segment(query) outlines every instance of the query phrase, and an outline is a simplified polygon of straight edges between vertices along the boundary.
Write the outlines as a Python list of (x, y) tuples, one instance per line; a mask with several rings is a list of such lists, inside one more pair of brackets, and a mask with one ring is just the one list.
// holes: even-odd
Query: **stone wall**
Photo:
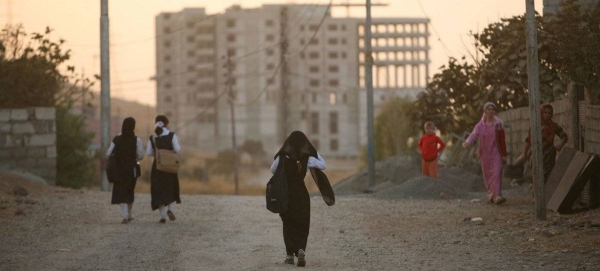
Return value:
[(7, 109), (0, 109), (0, 169), (10, 169), (21, 170), (35, 174), (45, 179), (48, 184), (56, 185), (57, 160), (56, 139), (56, 113), (54, 108), (37, 107), (35, 108)]

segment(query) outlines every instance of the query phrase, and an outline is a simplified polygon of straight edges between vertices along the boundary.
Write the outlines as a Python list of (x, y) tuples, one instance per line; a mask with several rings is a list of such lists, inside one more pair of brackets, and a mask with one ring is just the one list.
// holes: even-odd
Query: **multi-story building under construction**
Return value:
[[(355, 157), (359, 155), (361, 145), (366, 144), (366, 98), (364, 65), (365, 61), (365, 21), (361, 18), (333, 18), (327, 5), (265, 5), (247, 10), (235, 5), (218, 14), (206, 14), (204, 8), (189, 8), (177, 13), (162, 13), (156, 16), (157, 52), (157, 112), (168, 116), (171, 121), (170, 128), (177, 132), (183, 145), (213, 151), (232, 148), (231, 101), (234, 105), (236, 138), (238, 146), (247, 140), (261, 141), (267, 153), (275, 153), (287, 135), (294, 130), (303, 130), (324, 157)], [(389, 98), (398, 96), (413, 97), (425, 88), (429, 67), (428, 18), (373, 18), (372, 23), (373, 80), (375, 110)]]

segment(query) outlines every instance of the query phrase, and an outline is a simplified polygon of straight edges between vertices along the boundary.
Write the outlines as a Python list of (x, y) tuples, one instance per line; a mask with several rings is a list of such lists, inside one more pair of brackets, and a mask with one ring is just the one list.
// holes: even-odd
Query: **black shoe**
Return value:
[(168, 211), (167, 210), (167, 214), (168, 216), (170, 221), (172, 221), (176, 220), (176, 218), (174, 214), (172, 213), (174, 212)]
[(166, 223), (166, 219), (162, 219), (162, 217), (159, 221), (159, 223)]
[(127, 219), (123, 219), (121, 222), (121, 224), (128, 224), (129, 222), (129, 220)]
[(285, 264), (289, 264), (293, 265), (294, 263), (294, 256), (292, 255), (287, 255), (285, 260), (284, 263)]
[(302, 267), (306, 266), (305, 255), (305, 253), (301, 248), (298, 252), (298, 260), (297, 265), (298, 267)]

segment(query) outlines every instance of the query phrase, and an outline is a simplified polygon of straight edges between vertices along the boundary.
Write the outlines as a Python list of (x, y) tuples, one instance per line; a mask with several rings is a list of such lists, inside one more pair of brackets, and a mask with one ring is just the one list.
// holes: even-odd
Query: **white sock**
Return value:
[(132, 219), (133, 218), (132, 211), (133, 204), (131, 203), (132, 204), (127, 204), (128, 214), (128, 219)]
[(160, 214), (162, 219), (166, 219), (166, 214), (165, 207), (166, 206), (163, 205), (159, 206), (159, 208)]
[(174, 210), (175, 202), (173, 202), (168, 205), (168, 210), (172, 212), (174, 212)]
[(128, 217), (128, 211), (127, 207), (128, 207), (126, 203), (122, 203), (118, 204), (120, 205), (121, 212), (123, 219), (127, 219)]

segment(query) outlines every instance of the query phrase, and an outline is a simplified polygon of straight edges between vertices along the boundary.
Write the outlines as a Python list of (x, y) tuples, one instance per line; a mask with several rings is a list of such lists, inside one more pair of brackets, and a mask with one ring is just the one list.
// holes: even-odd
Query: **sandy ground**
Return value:
[[(176, 206), (177, 221), (158, 224), (159, 214), (150, 210), (150, 196), (137, 193), (134, 208), (135, 221), (122, 226), (118, 207), (110, 204), (110, 193), (56, 188), (27, 182), (6, 174), (0, 174), (0, 270), (284, 270), (301, 268), (283, 264), (285, 253), (279, 216), (266, 210), (262, 196), (226, 196), (182, 195), (182, 204)], [(600, 211), (596, 210), (567, 215), (548, 213), (547, 221), (539, 221), (534, 218), (531, 196), (507, 191), (508, 202), (503, 207), (461, 198), (428, 200), (412, 199), (394, 200), (378, 198), (377, 193), (339, 196), (335, 206), (327, 207), (319, 196), (312, 198), (311, 232), (308, 241), (306, 270), (600, 270)], [(30, 193), (26, 196), (16, 196), (14, 190), (15, 186), (22, 186)], [(484, 222), (464, 221), (480, 216)]]

